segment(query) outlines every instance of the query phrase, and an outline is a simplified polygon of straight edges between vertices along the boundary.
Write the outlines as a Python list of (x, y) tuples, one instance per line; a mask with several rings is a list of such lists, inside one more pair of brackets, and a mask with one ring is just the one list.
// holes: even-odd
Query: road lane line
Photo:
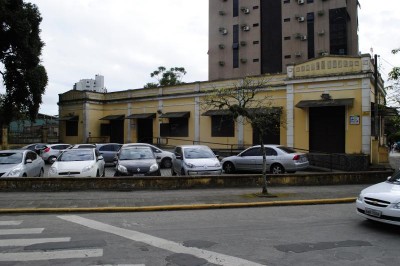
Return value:
[(11, 235), (28, 234), (40, 234), (43, 232), (44, 228), (24, 228), (20, 229), (0, 229), (0, 235)]
[(0, 253), (0, 261), (4, 262), (11, 261), (33, 261), (44, 260), (65, 259), (84, 258), (95, 257), (99, 257), (103, 256), (103, 249), (86, 249), (80, 250), (66, 250), (42, 252), (31, 252), (9, 253)]
[(210, 251), (192, 247), (186, 247), (179, 243), (156, 237), (136, 231), (126, 229), (117, 227), (107, 224), (74, 215), (67, 215), (63, 216), (57, 216), (61, 219), (81, 225), (90, 228), (120, 236), (129, 239), (140, 242), (175, 253), (183, 253), (192, 255), (206, 260), (212, 263), (223, 266), (263, 266), (263, 265), (236, 257), (226, 255)]
[(22, 246), (28, 246), (36, 244), (49, 243), (64, 242), (68, 242), (72, 239), (69, 237), (65, 237), (63, 238), (47, 238), (27, 239), (10, 239), (0, 240), (0, 247), (10, 247), (15, 246), (13, 247)]
[(15, 225), (19, 225), (24, 221), (0, 221), (0, 226), (10, 226)]

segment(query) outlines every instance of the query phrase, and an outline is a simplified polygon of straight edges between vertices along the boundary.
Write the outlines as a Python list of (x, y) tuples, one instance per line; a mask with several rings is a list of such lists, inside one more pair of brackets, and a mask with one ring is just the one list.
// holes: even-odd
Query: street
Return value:
[(340, 205), (325, 205), (211, 210), (131, 213), (28, 215), (3, 215), (0, 219), (0, 265), (9, 265), (51, 265), (156, 265), (182, 266), (187, 265), (257, 265), (398, 265), (398, 246), (400, 242), (400, 228), (369, 222), (355, 214), (355, 204), (342, 204)]

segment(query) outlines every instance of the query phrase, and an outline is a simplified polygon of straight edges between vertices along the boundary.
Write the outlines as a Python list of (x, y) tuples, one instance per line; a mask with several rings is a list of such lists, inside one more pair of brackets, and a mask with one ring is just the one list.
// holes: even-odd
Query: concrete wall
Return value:
[[(220, 176), (169, 177), (120, 178), (113, 177), (109, 178), (4, 178), (0, 179), (0, 192), (33, 191), (50, 191), (54, 192), (61, 191), (88, 191), (92, 190), (115, 191), (159, 190), (184, 189), (223, 188), (257, 187), (261, 187), (262, 181), (261, 175), (224, 175)], [(268, 175), (269, 182), (269, 186), (301, 186), (324, 185), (359, 184), (371, 184), (384, 181), (393, 173), (386, 171), (376, 171), (374, 172), (329, 173), (274, 175)]]

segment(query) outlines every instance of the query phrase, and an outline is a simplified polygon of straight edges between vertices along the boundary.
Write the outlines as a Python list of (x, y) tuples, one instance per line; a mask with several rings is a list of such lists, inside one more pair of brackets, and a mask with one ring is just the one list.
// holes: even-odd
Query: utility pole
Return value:
[(377, 59), (378, 61), (378, 56), (376, 53), (374, 56), (374, 90), (375, 94), (374, 113), (374, 129), (375, 140), (378, 140), (380, 133), (379, 133), (378, 108), (379, 101), (378, 92), (378, 64)]

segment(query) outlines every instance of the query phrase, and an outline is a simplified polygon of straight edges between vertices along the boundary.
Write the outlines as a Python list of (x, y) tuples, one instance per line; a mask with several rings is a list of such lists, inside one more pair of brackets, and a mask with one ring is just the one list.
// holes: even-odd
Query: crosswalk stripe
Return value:
[(10, 226), (15, 225), (19, 225), (24, 221), (0, 221), (0, 226)]
[(129, 239), (135, 241), (140, 242), (162, 249), (167, 250), (171, 252), (189, 254), (206, 260), (212, 263), (223, 266), (262, 266), (264, 265), (236, 257), (226, 255), (219, 253), (192, 247), (186, 247), (179, 243), (156, 237), (136, 231), (126, 229), (117, 227), (111, 225), (88, 219), (75, 215), (66, 215), (64, 216), (57, 216), (61, 219), (75, 223), (90, 228), (109, 233)]
[(49, 243), (64, 242), (68, 242), (72, 239), (69, 237), (65, 237), (63, 238), (47, 238), (27, 239), (10, 239), (0, 240), (0, 247), (10, 247), (15, 246), (13, 247), (22, 246), (28, 246), (36, 244)]
[(39, 234), (43, 232), (44, 228), (24, 228), (20, 229), (0, 229), (0, 235), (9, 235), (26, 234)]
[(0, 261), (4, 262), (9, 261), (33, 261), (44, 260), (63, 259), (84, 258), (95, 257), (99, 257), (103, 256), (103, 249), (86, 249), (78, 250), (72, 249), (74, 250), (67, 250), (36, 252), (31, 252), (9, 253), (4, 253), (0, 254)]

